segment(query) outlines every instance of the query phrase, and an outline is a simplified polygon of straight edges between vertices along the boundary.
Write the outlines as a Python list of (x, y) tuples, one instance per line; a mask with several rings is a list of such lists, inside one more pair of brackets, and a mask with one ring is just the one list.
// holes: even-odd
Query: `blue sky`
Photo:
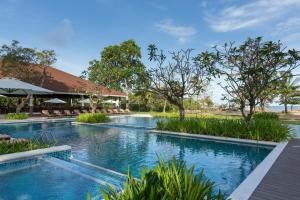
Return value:
[[(0, 0), (0, 44), (8, 43), (12, 40), (19, 40), (22, 45), (39, 49), (52, 49), (56, 51), (58, 59), (56, 67), (78, 76), (88, 66), (88, 62), (95, 58), (99, 58), (100, 52), (105, 46), (119, 43), (128, 39), (133, 39), (141, 46), (143, 54), (143, 61), (148, 65), (146, 48), (149, 44), (154, 43), (160, 48), (167, 50), (176, 50), (188, 48), (194, 48), (196, 53), (209, 49), (216, 44), (220, 45), (228, 41), (234, 41), (238, 43), (249, 37), (263, 36), (265, 39), (280, 40), (289, 48), (295, 48), (300, 50), (300, 0), (256, 0), (252, 1), (236, 0), (113, 0)], [(222, 91), (214, 81), (210, 87), (209, 93), (213, 95), (215, 100), (219, 102)]]

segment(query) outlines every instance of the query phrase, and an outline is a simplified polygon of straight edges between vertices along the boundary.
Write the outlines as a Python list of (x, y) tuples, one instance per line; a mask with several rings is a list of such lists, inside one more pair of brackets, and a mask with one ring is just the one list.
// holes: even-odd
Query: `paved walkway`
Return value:
[(250, 197), (249, 200), (300, 200), (300, 139), (295, 139), (290, 141), (282, 152), (277, 159), (258, 186)]

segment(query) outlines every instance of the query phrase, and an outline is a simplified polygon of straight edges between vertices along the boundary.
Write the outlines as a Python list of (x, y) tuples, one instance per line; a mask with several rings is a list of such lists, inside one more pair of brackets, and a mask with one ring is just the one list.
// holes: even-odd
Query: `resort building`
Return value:
[[(39, 94), (33, 95), (34, 109), (35, 112), (39, 112), (44, 107), (40, 105), (37, 105), (36, 98), (41, 98), (44, 100), (52, 98), (59, 98), (64, 100), (68, 103), (64, 107), (75, 107), (75, 102), (79, 102), (93, 95), (102, 96), (100, 97), (112, 99), (118, 102), (122, 100), (128, 100), (128, 96), (124, 93), (101, 85), (97, 85), (92, 82), (88, 80), (81, 79), (81, 78), (53, 67), (44, 67), (42, 68), (38, 66), (28, 66), (27, 71), (35, 75), (28, 75), (28, 77), (22, 77), (14, 76), (14, 72), (13, 74), (8, 76), (7, 73), (3, 73), (3, 69), (0, 69), (0, 77), (2, 78), (6, 77), (20, 79), (25, 82), (53, 91), (53, 93), (49, 94)], [(12, 112), (16, 109), (14, 108), (2, 108), (0, 113)], [(21, 97), (25, 95), (7, 94), (5, 96), (17, 97)], [(85, 103), (79, 103), (80, 105), (77, 104), (77, 106), (83, 107)]]

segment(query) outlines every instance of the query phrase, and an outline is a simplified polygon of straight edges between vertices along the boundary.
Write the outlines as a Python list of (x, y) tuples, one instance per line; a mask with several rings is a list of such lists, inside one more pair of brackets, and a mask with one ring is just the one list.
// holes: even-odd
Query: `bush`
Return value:
[[(105, 200), (119, 200), (142, 199), (156, 200), (157, 199), (188, 199), (209, 200), (213, 200), (215, 199), (222, 200), (226, 198), (220, 192), (216, 195), (214, 195), (214, 183), (205, 177), (201, 171), (198, 175), (195, 175), (194, 170), (194, 166), (188, 169), (185, 162), (177, 162), (174, 156), (172, 162), (165, 162), (161, 159), (156, 166), (152, 169), (147, 168), (143, 170), (142, 169), (140, 173), (141, 181), (134, 178), (129, 169), (128, 172), (127, 179), (125, 183), (123, 191), (121, 192), (111, 187), (108, 189), (102, 191)], [(91, 197), (88, 195), (88, 199)]]
[(16, 140), (5, 141), (1, 141), (0, 144), (0, 155), (5, 154), (13, 153), (18, 152), (28, 151), (36, 149), (45, 148), (49, 147), (50, 145), (47, 143), (42, 141), (34, 140), (18, 139), (14, 139)]
[(254, 121), (256, 119), (270, 119), (279, 120), (279, 115), (278, 117), (277, 113), (273, 112), (263, 112), (259, 113), (255, 113), (253, 116)]
[(195, 134), (200, 134), (218, 136), (238, 138), (246, 139), (259, 140), (271, 141), (278, 142), (285, 140), (291, 137), (290, 129), (287, 125), (283, 124), (278, 120), (270, 119), (256, 119), (251, 121), (247, 123), (242, 119), (227, 119), (205, 118), (192, 118), (181, 121), (177, 119), (170, 119), (162, 121), (157, 122), (157, 128), (158, 130), (179, 132), (183, 132)]
[(26, 113), (9, 113), (5, 115), (5, 119), (11, 120), (15, 120), (26, 119), (28, 118), (28, 114)]
[(90, 123), (100, 123), (109, 122), (110, 120), (110, 119), (106, 114), (100, 113), (88, 113), (84, 114), (81, 114), (77, 116), (76, 120), (77, 122)]

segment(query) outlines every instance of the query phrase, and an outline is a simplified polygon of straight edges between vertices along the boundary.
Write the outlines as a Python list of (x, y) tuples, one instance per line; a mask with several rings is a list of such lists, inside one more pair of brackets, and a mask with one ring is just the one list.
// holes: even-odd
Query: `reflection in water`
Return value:
[[(204, 140), (200, 140), (147, 133), (143, 129), (107, 128), (83, 125), (73, 125), (69, 122), (62, 122), (58, 123), (48, 123), (20, 125), (14, 125), (0, 126), (15, 137), (32, 137), (38, 131), (43, 130), (51, 130), (59, 144), (68, 144), (72, 146), (72, 152), (74, 157), (78, 159), (123, 173), (127, 173), (128, 166), (130, 165), (133, 175), (138, 176), (140, 167), (152, 167), (157, 163), (157, 154), (167, 160), (171, 160), (174, 155), (178, 159), (186, 161), (188, 166), (195, 165), (196, 172), (204, 171), (205, 175), (213, 180), (220, 189), (228, 194), (232, 192), (245, 178), (265, 157), (271, 150), (267, 148), (260, 148), (256, 146), (251, 146), (231, 144)], [(146, 121), (145, 123), (151, 124), (152, 122)]]

